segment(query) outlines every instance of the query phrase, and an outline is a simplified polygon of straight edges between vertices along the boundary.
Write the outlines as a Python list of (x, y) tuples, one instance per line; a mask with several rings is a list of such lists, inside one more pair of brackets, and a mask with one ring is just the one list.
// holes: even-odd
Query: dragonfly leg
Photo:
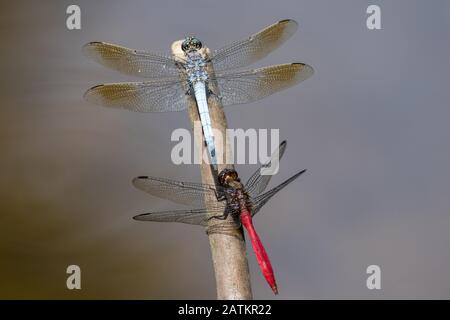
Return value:
[(212, 216), (207, 219), (207, 221), (209, 221), (213, 219), (222, 220), (226, 220), (228, 217), (229, 213), (230, 212), (226, 211), (223, 213), (225, 214)]
[(223, 193), (218, 193), (216, 189), (212, 188), (211, 189), (214, 193), (217, 200), (218, 201), (223, 201), (227, 199), (226, 195), (222, 192)]
[(216, 197), (218, 201), (222, 201), (226, 200), (226, 196), (225, 195), (216, 193)]
[(234, 213), (238, 212), (239, 208), (239, 204), (229, 203), (229, 205), (224, 211), (222, 215), (217, 215), (207, 218), (207, 221), (209, 221), (212, 219), (222, 220), (226, 220), (228, 217), (230, 213)]

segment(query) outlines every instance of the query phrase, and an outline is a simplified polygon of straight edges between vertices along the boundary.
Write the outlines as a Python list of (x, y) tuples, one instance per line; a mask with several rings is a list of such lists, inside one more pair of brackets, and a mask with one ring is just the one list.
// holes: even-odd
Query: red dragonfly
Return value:
[[(241, 182), (236, 171), (231, 169), (224, 169), (218, 176), (218, 185), (211, 185), (198, 183), (184, 182), (146, 176), (141, 176), (133, 179), (133, 185), (139, 189), (152, 195), (178, 203), (192, 206), (205, 204), (205, 199), (217, 199), (212, 204), (209, 200), (207, 208), (203, 208), (191, 210), (179, 210), (148, 213), (135, 216), (134, 220), (165, 222), (178, 222), (206, 226), (208, 233), (226, 233), (232, 228), (240, 228), (242, 224), (248, 232), (256, 258), (263, 275), (274, 293), (278, 293), (275, 277), (271, 263), (264, 247), (253, 225), (252, 218), (271, 197), (307, 170), (302, 170), (273, 189), (263, 193), (271, 179), (271, 175), (261, 175), (261, 169), (269, 168), (275, 157), (282, 158), (287, 142), (283, 141), (272, 156), (270, 161), (262, 166), (252, 175), (244, 186)], [(213, 223), (220, 220), (224, 220), (220, 223)], [(227, 219), (230, 215), (233, 219)]]

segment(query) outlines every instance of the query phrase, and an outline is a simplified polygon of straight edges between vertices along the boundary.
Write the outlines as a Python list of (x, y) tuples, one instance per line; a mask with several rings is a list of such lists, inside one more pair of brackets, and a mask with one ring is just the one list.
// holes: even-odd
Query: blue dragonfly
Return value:
[[(83, 47), (84, 53), (96, 62), (125, 74), (147, 78), (147, 81), (103, 84), (92, 87), (84, 95), (85, 99), (95, 104), (141, 112), (157, 112), (180, 111), (187, 109), (186, 94), (195, 98), (204, 138), (211, 164), (217, 172), (217, 157), (208, 103), (209, 98), (219, 99), (223, 106), (227, 106), (248, 103), (255, 101), (292, 86), (310, 77), (314, 72), (311, 66), (301, 63), (290, 63), (243, 71), (237, 69), (251, 64), (263, 58), (291, 37), (298, 27), (294, 20), (282, 20), (243, 40), (238, 41), (209, 54), (200, 40), (194, 37), (186, 37), (181, 46), (184, 57), (162, 55), (128, 48), (103, 42), (90, 42)], [(214, 93), (212, 82), (219, 91)]]

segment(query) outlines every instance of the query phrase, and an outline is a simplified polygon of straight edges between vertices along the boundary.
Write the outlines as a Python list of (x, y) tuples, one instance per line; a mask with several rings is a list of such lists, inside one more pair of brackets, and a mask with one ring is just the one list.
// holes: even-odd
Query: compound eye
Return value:
[(188, 45), (187, 41), (185, 41), (183, 42), (181, 47), (184, 52), (186, 52), (188, 49)]
[(194, 39), (193, 43), (196, 49), (200, 49), (202, 48), (202, 44), (198, 39)]

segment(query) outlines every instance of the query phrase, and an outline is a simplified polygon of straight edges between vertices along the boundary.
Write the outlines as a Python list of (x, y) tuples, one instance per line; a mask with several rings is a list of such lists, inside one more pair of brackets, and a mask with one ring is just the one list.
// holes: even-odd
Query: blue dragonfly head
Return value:
[(183, 52), (188, 53), (194, 51), (196, 51), (202, 48), (202, 44), (201, 41), (194, 37), (186, 37), (181, 46)]

